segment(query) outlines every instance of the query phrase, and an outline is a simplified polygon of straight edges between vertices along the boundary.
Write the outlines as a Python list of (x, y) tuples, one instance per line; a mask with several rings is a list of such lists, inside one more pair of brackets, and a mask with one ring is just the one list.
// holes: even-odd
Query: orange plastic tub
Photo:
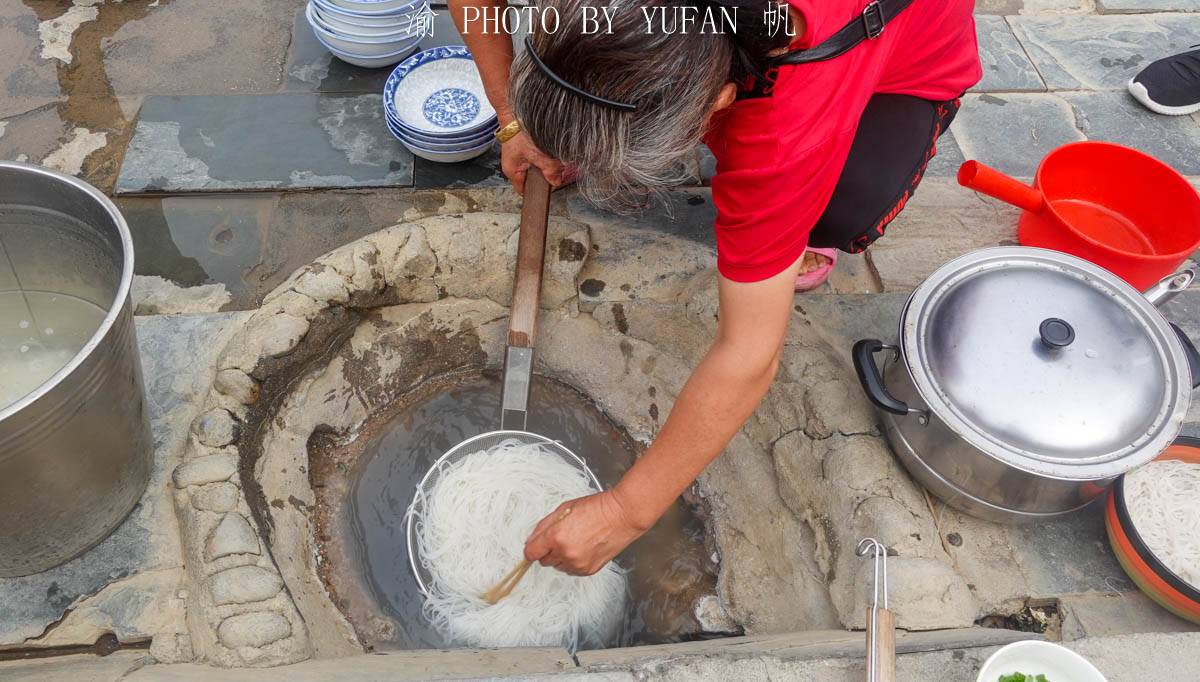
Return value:
[(958, 183), (1024, 209), (1017, 236), (1021, 245), (1058, 250), (1090, 261), (1115, 273), (1142, 291), (1176, 270), (1200, 245), (1200, 195), (1182, 175), (1157, 159), (1135, 149), (1111, 143), (1087, 141), (1068, 144), (1053, 150), (1040, 164), (1032, 187), (975, 161), (967, 161), (959, 168)]

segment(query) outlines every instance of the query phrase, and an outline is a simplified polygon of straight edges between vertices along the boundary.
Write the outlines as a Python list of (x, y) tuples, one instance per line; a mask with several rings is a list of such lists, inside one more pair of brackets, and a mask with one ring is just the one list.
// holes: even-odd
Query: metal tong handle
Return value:
[(531, 166), (527, 172), (519, 231), (517, 255), (505, 359), (502, 398), (501, 429), (526, 430), (533, 360), (533, 353), (543, 270), (551, 187), (538, 168)]
[(895, 615), (888, 609), (887, 560), (887, 547), (875, 538), (865, 538), (858, 544), (857, 555), (862, 556), (872, 555), (874, 572), (872, 603), (867, 607), (866, 620), (866, 638), (867, 642), (866, 665), (868, 682), (895, 682)]

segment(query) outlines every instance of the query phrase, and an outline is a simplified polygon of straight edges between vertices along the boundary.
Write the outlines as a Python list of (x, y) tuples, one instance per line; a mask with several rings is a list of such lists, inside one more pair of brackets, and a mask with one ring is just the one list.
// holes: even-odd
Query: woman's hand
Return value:
[[(635, 520), (636, 510), (626, 509), (614, 489), (573, 500), (564, 503), (540, 521), (526, 541), (525, 558), (576, 576), (584, 576), (594, 574), (647, 530), (651, 524), (642, 524)], [(568, 507), (571, 513), (563, 515)]]
[(537, 148), (527, 133), (522, 131), (501, 145), (501, 168), (504, 174), (510, 181), (518, 193), (523, 195), (526, 172), (531, 165), (540, 169), (548, 182), (555, 188), (564, 184), (564, 167), (562, 163), (550, 157)]

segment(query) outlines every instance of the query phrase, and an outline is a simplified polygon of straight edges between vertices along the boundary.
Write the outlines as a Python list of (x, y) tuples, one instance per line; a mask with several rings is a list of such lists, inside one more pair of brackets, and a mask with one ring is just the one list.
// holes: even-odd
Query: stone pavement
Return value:
[[(503, 188), (495, 151), (474, 161), (447, 166), (416, 159), (385, 133), (375, 105), (388, 69), (360, 69), (330, 58), (303, 21), (302, 0), (272, 0), (252, 4), (159, 2), (37, 4), (35, 12), (16, 0), (0, 0), (0, 84), (0, 158), (26, 159), (80, 175), (105, 190), (143, 196), (121, 200), (135, 232), (139, 274), (164, 276), (186, 285), (218, 283), (230, 290), (233, 309), (250, 308), (293, 268), (344, 242), (388, 225), (414, 207), (428, 215), (446, 202), (419, 190)], [(1125, 81), (1150, 61), (1200, 42), (1200, 0), (980, 0), (976, 18), (985, 78), (966, 97), (957, 120), (940, 142), (925, 183), (888, 235), (833, 291), (903, 290), (918, 282), (926, 266), (964, 249), (1011, 240), (1014, 213), (954, 186), (952, 177), (963, 158), (974, 158), (1021, 177), (1031, 177), (1044, 153), (1062, 143), (1082, 139), (1111, 140), (1143, 149), (1191, 176), (1200, 176), (1200, 117), (1160, 117), (1141, 108), (1123, 91)], [(701, 190), (671, 194), (647, 210), (641, 221), (711, 240), (712, 207)], [(446, 11), (441, 11), (431, 45), (458, 41)], [(695, 165), (697, 185), (705, 185), (714, 171), (712, 156), (700, 147)], [(211, 193), (255, 190), (241, 199)], [(279, 192), (292, 189), (318, 189), (316, 193)], [(347, 187), (374, 188), (347, 194)]]
[[(441, 165), (414, 158), (383, 129), (377, 102), (388, 69), (364, 70), (333, 59), (316, 43), (302, 17), (303, 0), (66, 2), (0, 1), (0, 158), (27, 160), (80, 176), (115, 196), (134, 234), (141, 314), (139, 328), (159, 456), (148, 497), (119, 531), (87, 555), (45, 574), (0, 582), (0, 648), (90, 644), (109, 631), (125, 644), (155, 640), (151, 651), (120, 651), (107, 658), (68, 658), (0, 665), (1, 679), (195, 679), (211, 671), (197, 666), (138, 668), (159, 660), (187, 660), (186, 637), (175, 637), (187, 594), (174, 511), (165, 496), (166, 476), (179, 461), (188, 428), (212, 382), (216, 354), (245, 315), (159, 315), (255, 309), (291, 272), (339, 246), (407, 219), (481, 211), (513, 212), (520, 205), (500, 174), (496, 152), (463, 164)], [(865, 257), (844, 257), (830, 285), (796, 303), (813, 314), (838, 318), (840, 342), (888, 332), (903, 296), (944, 260), (982, 246), (1015, 243), (1016, 210), (958, 187), (952, 177), (963, 159), (975, 159), (1027, 179), (1046, 152), (1067, 141), (1108, 140), (1143, 149), (1200, 182), (1200, 116), (1163, 118), (1143, 109), (1124, 92), (1124, 81), (1151, 61), (1200, 42), (1200, 0), (979, 0), (976, 18), (985, 78), (970, 92), (909, 207)], [(1112, 560), (1095, 517), (1081, 516), (1001, 534), (952, 513), (944, 522), (969, 542), (954, 558), (970, 564), (973, 543), (1001, 541), (1026, 583), (1016, 585), (985, 557), (963, 570), (994, 579), (976, 595), (991, 607), (1016, 593), (1056, 598), (1066, 615), (1062, 635), (1116, 679), (1193, 677), (1195, 635), (1123, 635), (1195, 629), (1161, 611), (1132, 588)], [(698, 272), (711, 264), (713, 207), (707, 185), (716, 169), (703, 146), (696, 151), (694, 184), (669, 193), (640, 215), (619, 218), (596, 211), (567, 190), (554, 212), (600, 231), (645, 230), (682, 238), (701, 254), (685, 264)], [(600, 679), (860, 678), (860, 664), (850, 658), (789, 661), (760, 652), (736, 660), (705, 654), (593, 674)], [(662, 289), (641, 288), (647, 269), (619, 268), (630, 280), (579, 288), (578, 307), (619, 327), (653, 319)], [(975, 647), (901, 657), (902, 677), (966, 680), (989, 650)], [(1200, 338), (1200, 296), (1173, 301), (1167, 312)], [(572, 669), (559, 651), (537, 657), (521, 651), (509, 657), (561, 667), (509, 670), (516, 675)], [(377, 680), (403, 676), (371, 656), (355, 669)], [(631, 253), (619, 249), (595, 255), (588, 268), (614, 268)], [(432, 45), (456, 41), (443, 11)], [(345, 671), (344, 664), (312, 661), (312, 677)], [(1200, 406), (1194, 406), (1189, 430), (1200, 434)], [(674, 338), (689, 350), (703, 339)]]

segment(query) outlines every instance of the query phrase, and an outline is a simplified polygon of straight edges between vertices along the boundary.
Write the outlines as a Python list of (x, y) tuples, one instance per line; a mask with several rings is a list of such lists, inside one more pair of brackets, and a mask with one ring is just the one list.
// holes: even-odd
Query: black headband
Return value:
[(610, 100), (586, 91), (566, 81), (553, 72), (539, 57), (533, 47), (531, 39), (527, 36), (525, 40), (526, 50), (533, 62), (543, 74), (557, 85), (587, 100), (600, 105), (624, 111), (636, 111), (637, 105)]

